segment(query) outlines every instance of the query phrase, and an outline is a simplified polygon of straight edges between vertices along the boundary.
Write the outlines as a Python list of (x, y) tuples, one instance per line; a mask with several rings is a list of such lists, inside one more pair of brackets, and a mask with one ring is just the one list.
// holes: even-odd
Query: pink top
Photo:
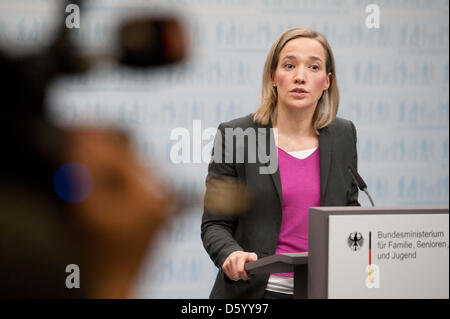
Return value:
[[(282, 189), (282, 220), (280, 233), (275, 254), (308, 251), (308, 217), (309, 207), (315, 207), (320, 206), (320, 172), (319, 147), (310, 155), (304, 159), (299, 159), (278, 148), (278, 155), (279, 167)], [(277, 273), (273, 275), (293, 277), (293, 273)]]

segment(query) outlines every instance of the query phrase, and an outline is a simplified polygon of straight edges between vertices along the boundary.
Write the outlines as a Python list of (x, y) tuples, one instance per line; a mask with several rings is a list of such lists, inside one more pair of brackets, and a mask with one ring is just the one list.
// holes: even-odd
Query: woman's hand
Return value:
[(254, 253), (250, 253), (241, 251), (235, 251), (228, 256), (223, 265), (222, 268), (226, 275), (232, 280), (237, 281), (241, 279), (246, 280), (250, 279), (249, 275), (247, 274), (244, 267), (245, 263), (258, 260), (258, 256)]

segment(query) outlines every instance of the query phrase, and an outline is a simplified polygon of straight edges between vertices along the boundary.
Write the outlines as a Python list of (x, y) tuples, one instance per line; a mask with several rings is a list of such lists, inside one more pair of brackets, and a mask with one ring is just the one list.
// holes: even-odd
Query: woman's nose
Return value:
[(297, 68), (294, 79), (295, 83), (305, 83), (306, 79), (306, 71), (302, 68)]

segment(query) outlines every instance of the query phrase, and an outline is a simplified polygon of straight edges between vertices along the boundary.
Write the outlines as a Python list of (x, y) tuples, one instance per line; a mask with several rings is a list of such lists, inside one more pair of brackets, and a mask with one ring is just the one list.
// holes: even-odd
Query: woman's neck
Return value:
[(312, 120), (314, 113), (314, 109), (311, 108), (299, 110), (298, 109), (294, 110), (283, 107), (277, 106), (276, 109), (276, 114), (274, 122), (272, 126), (278, 130), (278, 134), (281, 135), (293, 137), (312, 137), (317, 136), (314, 129)]

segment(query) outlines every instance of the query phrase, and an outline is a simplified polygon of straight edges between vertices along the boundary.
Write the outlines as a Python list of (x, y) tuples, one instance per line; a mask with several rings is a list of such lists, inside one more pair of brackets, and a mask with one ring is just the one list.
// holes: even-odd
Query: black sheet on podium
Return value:
[(301, 253), (290, 253), (278, 254), (265, 257), (253, 262), (246, 263), (245, 268), (246, 272), (251, 275), (256, 274), (279, 273), (294, 272), (294, 299), (302, 299), (307, 298), (308, 289), (307, 288), (308, 252), (303, 252)]

